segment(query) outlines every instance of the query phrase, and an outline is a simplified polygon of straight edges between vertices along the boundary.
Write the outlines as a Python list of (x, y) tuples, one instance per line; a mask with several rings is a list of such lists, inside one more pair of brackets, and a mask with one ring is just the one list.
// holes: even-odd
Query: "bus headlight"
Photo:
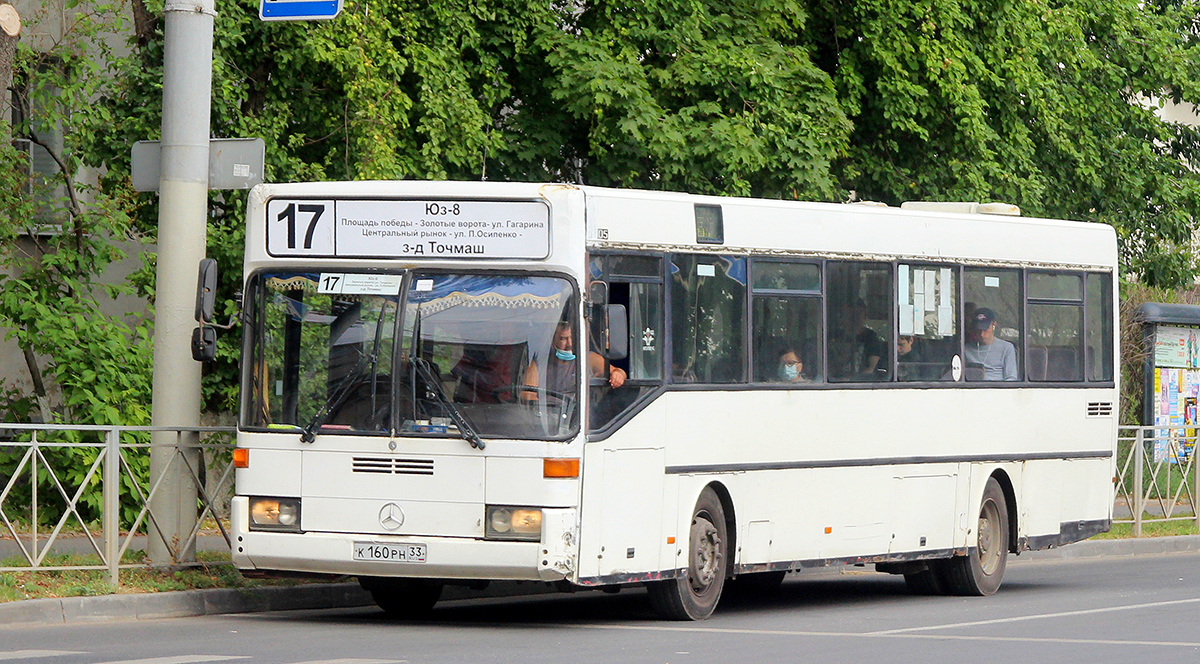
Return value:
[(506, 506), (487, 506), (485, 538), (493, 539), (539, 541), (541, 537), (542, 514), (541, 509)]
[(252, 497), (249, 501), (250, 511), (250, 529), (293, 532), (300, 532), (300, 500), (295, 498)]

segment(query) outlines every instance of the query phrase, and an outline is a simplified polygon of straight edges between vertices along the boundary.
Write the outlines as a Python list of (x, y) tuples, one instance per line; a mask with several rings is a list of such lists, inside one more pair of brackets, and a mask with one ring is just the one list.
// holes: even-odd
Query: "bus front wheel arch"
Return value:
[(724, 505), (712, 487), (706, 487), (701, 493), (693, 510), (688, 534), (686, 566), (681, 574), (676, 578), (648, 583), (647, 587), (651, 604), (658, 615), (669, 620), (702, 620), (711, 616), (719, 600), (729, 571), (731, 543)]
[(440, 598), (444, 585), (441, 580), (404, 578), (368, 577), (358, 577), (359, 585), (370, 593), (375, 604), (390, 617), (402, 619), (418, 619), (426, 617)]

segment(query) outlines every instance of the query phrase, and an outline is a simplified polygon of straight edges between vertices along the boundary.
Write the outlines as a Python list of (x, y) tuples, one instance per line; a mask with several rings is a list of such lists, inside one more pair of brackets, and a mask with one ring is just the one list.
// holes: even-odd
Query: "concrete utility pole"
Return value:
[[(201, 365), (192, 359), (190, 347), (198, 264), (206, 252), (206, 240), (213, 31), (216, 0), (166, 0), (165, 11), (160, 199), (155, 317), (152, 422), (154, 426), (198, 427), (201, 408)], [(197, 490), (183, 460), (174, 456), (175, 433), (157, 431), (152, 435), (151, 478), (163, 478), (150, 506), (162, 537), (152, 529), (148, 552), (152, 562), (161, 565), (194, 560), (194, 546), (174, 557), (162, 538), (179, 547), (195, 527), (197, 515)], [(178, 441), (183, 445), (198, 442), (198, 434), (184, 434)], [(187, 453), (193, 469), (198, 468), (199, 450)]]

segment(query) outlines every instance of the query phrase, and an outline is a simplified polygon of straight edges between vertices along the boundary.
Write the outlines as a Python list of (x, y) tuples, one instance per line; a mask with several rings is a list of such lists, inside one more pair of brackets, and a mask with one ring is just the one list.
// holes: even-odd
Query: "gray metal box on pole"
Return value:
[[(227, 190), (248, 189), (262, 182), (265, 165), (265, 142), (260, 138), (227, 138), (210, 140), (208, 158), (208, 186), (210, 190)], [(132, 182), (135, 191), (158, 191), (161, 178), (161, 141), (137, 141), (131, 150)]]

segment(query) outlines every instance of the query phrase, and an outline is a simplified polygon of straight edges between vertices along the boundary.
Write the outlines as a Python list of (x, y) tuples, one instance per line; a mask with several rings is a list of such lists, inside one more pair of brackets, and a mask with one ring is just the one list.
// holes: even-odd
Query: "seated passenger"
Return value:
[(830, 336), (830, 374), (845, 380), (857, 380), (864, 381), (885, 379), (888, 371), (889, 361), (887, 351), (889, 344), (867, 324), (868, 316), (867, 308), (863, 300), (858, 300), (842, 312), (841, 329)]
[(930, 380), (936, 378), (936, 370), (931, 370), (926, 359), (924, 346), (920, 344), (917, 338), (912, 335), (898, 335), (897, 342), (898, 379), (902, 381), (911, 381)]
[(811, 381), (803, 375), (803, 363), (799, 353), (795, 346), (784, 346), (779, 354), (776, 378), (777, 382), (796, 383), (807, 383)]
[(980, 308), (975, 310), (970, 319), (970, 336), (965, 348), (964, 358), (968, 367), (977, 367), (982, 370), (984, 381), (1017, 381), (1018, 376), (1015, 346), (1011, 343), (995, 337), (996, 319), (995, 312), (988, 308)]
[(506, 346), (493, 346), (465, 347), (459, 360), (449, 373), (457, 382), (453, 401), (459, 403), (498, 403), (512, 400), (513, 395), (499, 390), (514, 384), (517, 372), (525, 363), (525, 351), (524, 344)]

